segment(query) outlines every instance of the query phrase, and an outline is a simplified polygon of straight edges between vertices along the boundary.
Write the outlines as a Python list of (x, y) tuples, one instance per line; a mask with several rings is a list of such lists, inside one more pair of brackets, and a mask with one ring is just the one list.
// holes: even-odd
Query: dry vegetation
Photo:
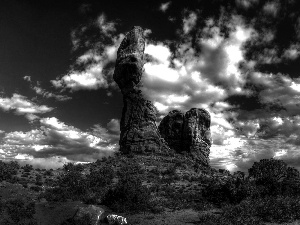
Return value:
[(90, 164), (80, 165), (66, 164), (61, 170), (44, 170), (34, 169), (28, 165), (21, 167), (15, 162), (7, 163), (0, 162), (1, 199), (0, 212), (1, 210), (0, 224), (36, 224), (35, 219), (40, 210), (40, 201), (55, 202), (81, 202), (86, 204), (105, 205), (122, 215), (126, 216), (131, 224), (170, 224), (184, 224), (189, 223), (206, 225), (211, 224), (263, 224), (292, 223), (300, 219), (300, 180), (299, 171), (286, 165), (282, 160), (267, 159), (254, 163), (247, 176), (241, 172), (231, 174), (225, 170), (217, 170), (210, 168), (202, 168), (190, 159), (183, 155), (171, 156), (150, 155), (136, 155), (109, 157)]

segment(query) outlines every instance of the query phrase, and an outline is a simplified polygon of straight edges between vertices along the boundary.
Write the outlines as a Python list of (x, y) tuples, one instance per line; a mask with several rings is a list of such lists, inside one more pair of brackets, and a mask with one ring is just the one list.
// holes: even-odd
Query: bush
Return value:
[[(2, 225), (2, 223), (9, 224), (35, 224), (37, 223), (33, 220), (33, 216), (35, 213), (35, 203), (33, 202), (25, 203), (25, 200), (18, 198), (14, 199), (3, 202), (2, 211), (2, 215), (0, 221)], [(23, 221), (27, 221), (27, 223), (23, 223)]]
[(63, 170), (66, 172), (74, 171), (81, 172), (84, 170), (84, 166), (82, 164), (78, 164), (76, 165), (73, 163), (68, 163), (63, 165)]
[(46, 170), (43, 174), (43, 175), (48, 176), (53, 176), (53, 172), (50, 170)]
[(259, 185), (263, 186), (265, 190), (264, 194), (266, 195), (264, 196), (274, 196), (278, 195), (282, 193), (282, 183), (281, 183), (287, 175), (288, 168), (286, 163), (281, 160), (277, 160), (277, 159), (272, 158), (270, 159), (263, 159), (258, 162), (254, 162), (253, 166), (248, 170), (250, 179), (251, 178), (255, 178), (254, 179), (257, 185)]
[(27, 164), (24, 166), (23, 167), (24, 172), (29, 172), (33, 170), (33, 166), (28, 164)]
[(89, 186), (94, 190), (100, 190), (98, 189), (112, 184), (112, 181), (115, 175), (114, 170), (107, 164), (102, 165), (104, 166), (97, 167), (92, 169), (87, 177), (88, 183), (89, 181)]
[(10, 180), (12, 177), (12, 175), (16, 175), (19, 168), (19, 166), (17, 162), (16, 161), (12, 161), (8, 163), (6, 163), (0, 160), (0, 182), (4, 180)]
[(43, 190), (42, 187), (36, 186), (31, 186), (30, 189), (34, 191), (39, 192)]
[(62, 222), (60, 225), (88, 225), (92, 224), (92, 219), (90, 215), (91, 214), (86, 214), (81, 217), (79, 218), (70, 218)]
[(86, 204), (100, 204), (103, 199), (103, 198), (107, 193), (109, 189), (112, 184), (113, 179), (115, 175), (114, 170), (107, 164), (103, 164), (102, 166), (98, 167), (92, 169), (86, 179), (89, 187), (89, 191), (86, 194), (83, 200)]
[(66, 198), (70, 198), (73, 200), (79, 200), (87, 193), (88, 189), (88, 184), (87, 180), (81, 173), (81, 172), (74, 170), (70, 170), (72, 171), (68, 172), (60, 177), (58, 181), (58, 186), (63, 189), (66, 189), (62, 192), (65, 193), (67, 193), (68, 197), (67, 195)]
[(220, 207), (222, 203), (227, 203), (230, 201), (231, 197), (233, 186), (232, 182), (229, 180), (223, 181), (217, 178), (211, 179), (207, 186), (203, 189), (202, 194), (203, 197), (208, 201)]
[(237, 225), (241, 224), (246, 225), (265, 224), (263, 222), (279, 223), (290, 222), (300, 219), (300, 198), (282, 197), (269, 197), (258, 199), (248, 199), (243, 201), (239, 204), (234, 206), (230, 205), (225, 207), (222, 209), (223, 213), (219, 216), (215, 215), (205, 215), (200, 217), (201, 224), (218, 224)]
[(146, 187), (142, 186), (142, 182), (141, 178), (142, 174), (142, 170), (137, 163), (131, 163), (130, 164), (121, 166), (119, 173), (119, 179), (117, 184), (115, 188), (111, 188), (103, 199), (102, 204), (106, 205), (112, 209), (116, 211), (124, 212), (128, 211), (133, 212), (144, 211), (150, 208), (150, 191)]

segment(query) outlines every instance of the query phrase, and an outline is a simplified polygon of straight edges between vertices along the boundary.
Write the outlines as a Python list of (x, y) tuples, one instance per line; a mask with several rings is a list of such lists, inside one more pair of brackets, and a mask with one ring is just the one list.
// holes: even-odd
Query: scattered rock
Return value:
[(167, 152), (169, 148), (162, 139), (158, 131), (156, 124), (156, 120), (157, 110), (151, 101), (145, 99), (140, 88), (140, 83), (143, 71), (144, 59), (145, 39), (143, 33), (144, 32), (142, 28), (135, 26), (132, 30), (127, 33), (120, 46), (117, 53), (117, 57), (115, 69), (113, 77), (115, 81), (118, 85), (123, 95), (123, 108), (120, 128), (121, 132), (119, 144), (120, 144), (120, 151), (124, 153), (139, 152)]
[(125, 217), (120, 216), (113, 214), (109, 214), (108, 216), (107, 214), (107, 218), (106, 216), (109, 225), (123, 225), (127, 224), (127, 221)]

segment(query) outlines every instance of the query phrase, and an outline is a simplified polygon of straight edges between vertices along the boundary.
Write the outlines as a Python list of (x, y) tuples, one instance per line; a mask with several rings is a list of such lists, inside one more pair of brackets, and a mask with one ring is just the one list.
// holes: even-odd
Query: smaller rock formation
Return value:
[(193, 108), (187, 112), (184, 117), (184, 123), (182, 132), (183, 134), (182, 138), (183, 146), (183, 150), (191, 154), (195, 158), (199, 160), (202, 164), (207, 165), (209, 164), (209, 156), (211, 143), (212, 143), (210, 131), (210, 121), (211, 121), (209, 113), (203, 109), (199, 109)]
[(164, 117), (159, 126), (159, 130), (161, 135), (165, 140), (168, 143), (169, 147), (179, 153), (186, 152), (201, 163), (202, 165), (209, 166), (209, 159), (210, 147), (212, 143), (210, 131), (210, 115), (206, 110), (202, 109), (193, 108), (184, 114), (178, 110), (174, 110), (170, 112), (166, 117)]
[(123, 95), (123, 108), (120, 126), (121, 131), (119, 144), (121, 153), (142, 152), (155, 152), (157, 153), (166, 152), (170, 149), (164, 142), (159, 133), (156, 124), (156, 119), (157, 111), (154, 105), (144, 97), (139, 85), (143, 71), (144, 59), (145, 39), (143, 33), (144, 32), (142, 28), (135, 26), (132, 30), (128, 32), (120, 45), (117, 54), (117, 58), (113, 78), (120, 88)]
[(182, 150), (182, 132), (184, 120), (184, 113), (178, 110), (171, 110), (166, 117), (164, 117), (159, 126), (159, 131), (161, 135), (168, 144), (170, 148), (175, 150), (177, 152), (181, 152)]

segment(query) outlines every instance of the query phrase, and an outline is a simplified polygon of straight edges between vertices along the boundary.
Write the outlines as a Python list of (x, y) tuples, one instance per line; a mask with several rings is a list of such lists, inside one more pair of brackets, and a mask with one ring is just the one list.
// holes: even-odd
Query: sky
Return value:
[(142, 89), (146, 98), (152, 101), (159, 111), (157, 123), (174, 108), (185, 112), (192, 108), (205, 108), (211, 115), (211, 130), (213, 142), (210, 155), (210, 163), (212, 167), (225, 169), (247, 171), (256, 160), (273, 157), (284, 160), (288, 165), (300, 169), (300, 79), (298, 74), (300, 66), (300, 2), (295, 0), (272, 0), (268, 1), (256, 0), (219, 0), (159, 1), (149, 0), (139, 1), (45, 0), (41, 1), (25, 0), (2, 0), (0, 11), (0, 161), (16, 160), (23, 164), (28, 163), (41, 168), (58, 168), (69, 162), (93, 162), (118, 150), (120, 130), (119, 126), (123, 104), (121, 92), (112, 77), (118, 47), (127, 32), (134, 26), (142, 26), (146, 39), (144, 74), (142, 78)]

